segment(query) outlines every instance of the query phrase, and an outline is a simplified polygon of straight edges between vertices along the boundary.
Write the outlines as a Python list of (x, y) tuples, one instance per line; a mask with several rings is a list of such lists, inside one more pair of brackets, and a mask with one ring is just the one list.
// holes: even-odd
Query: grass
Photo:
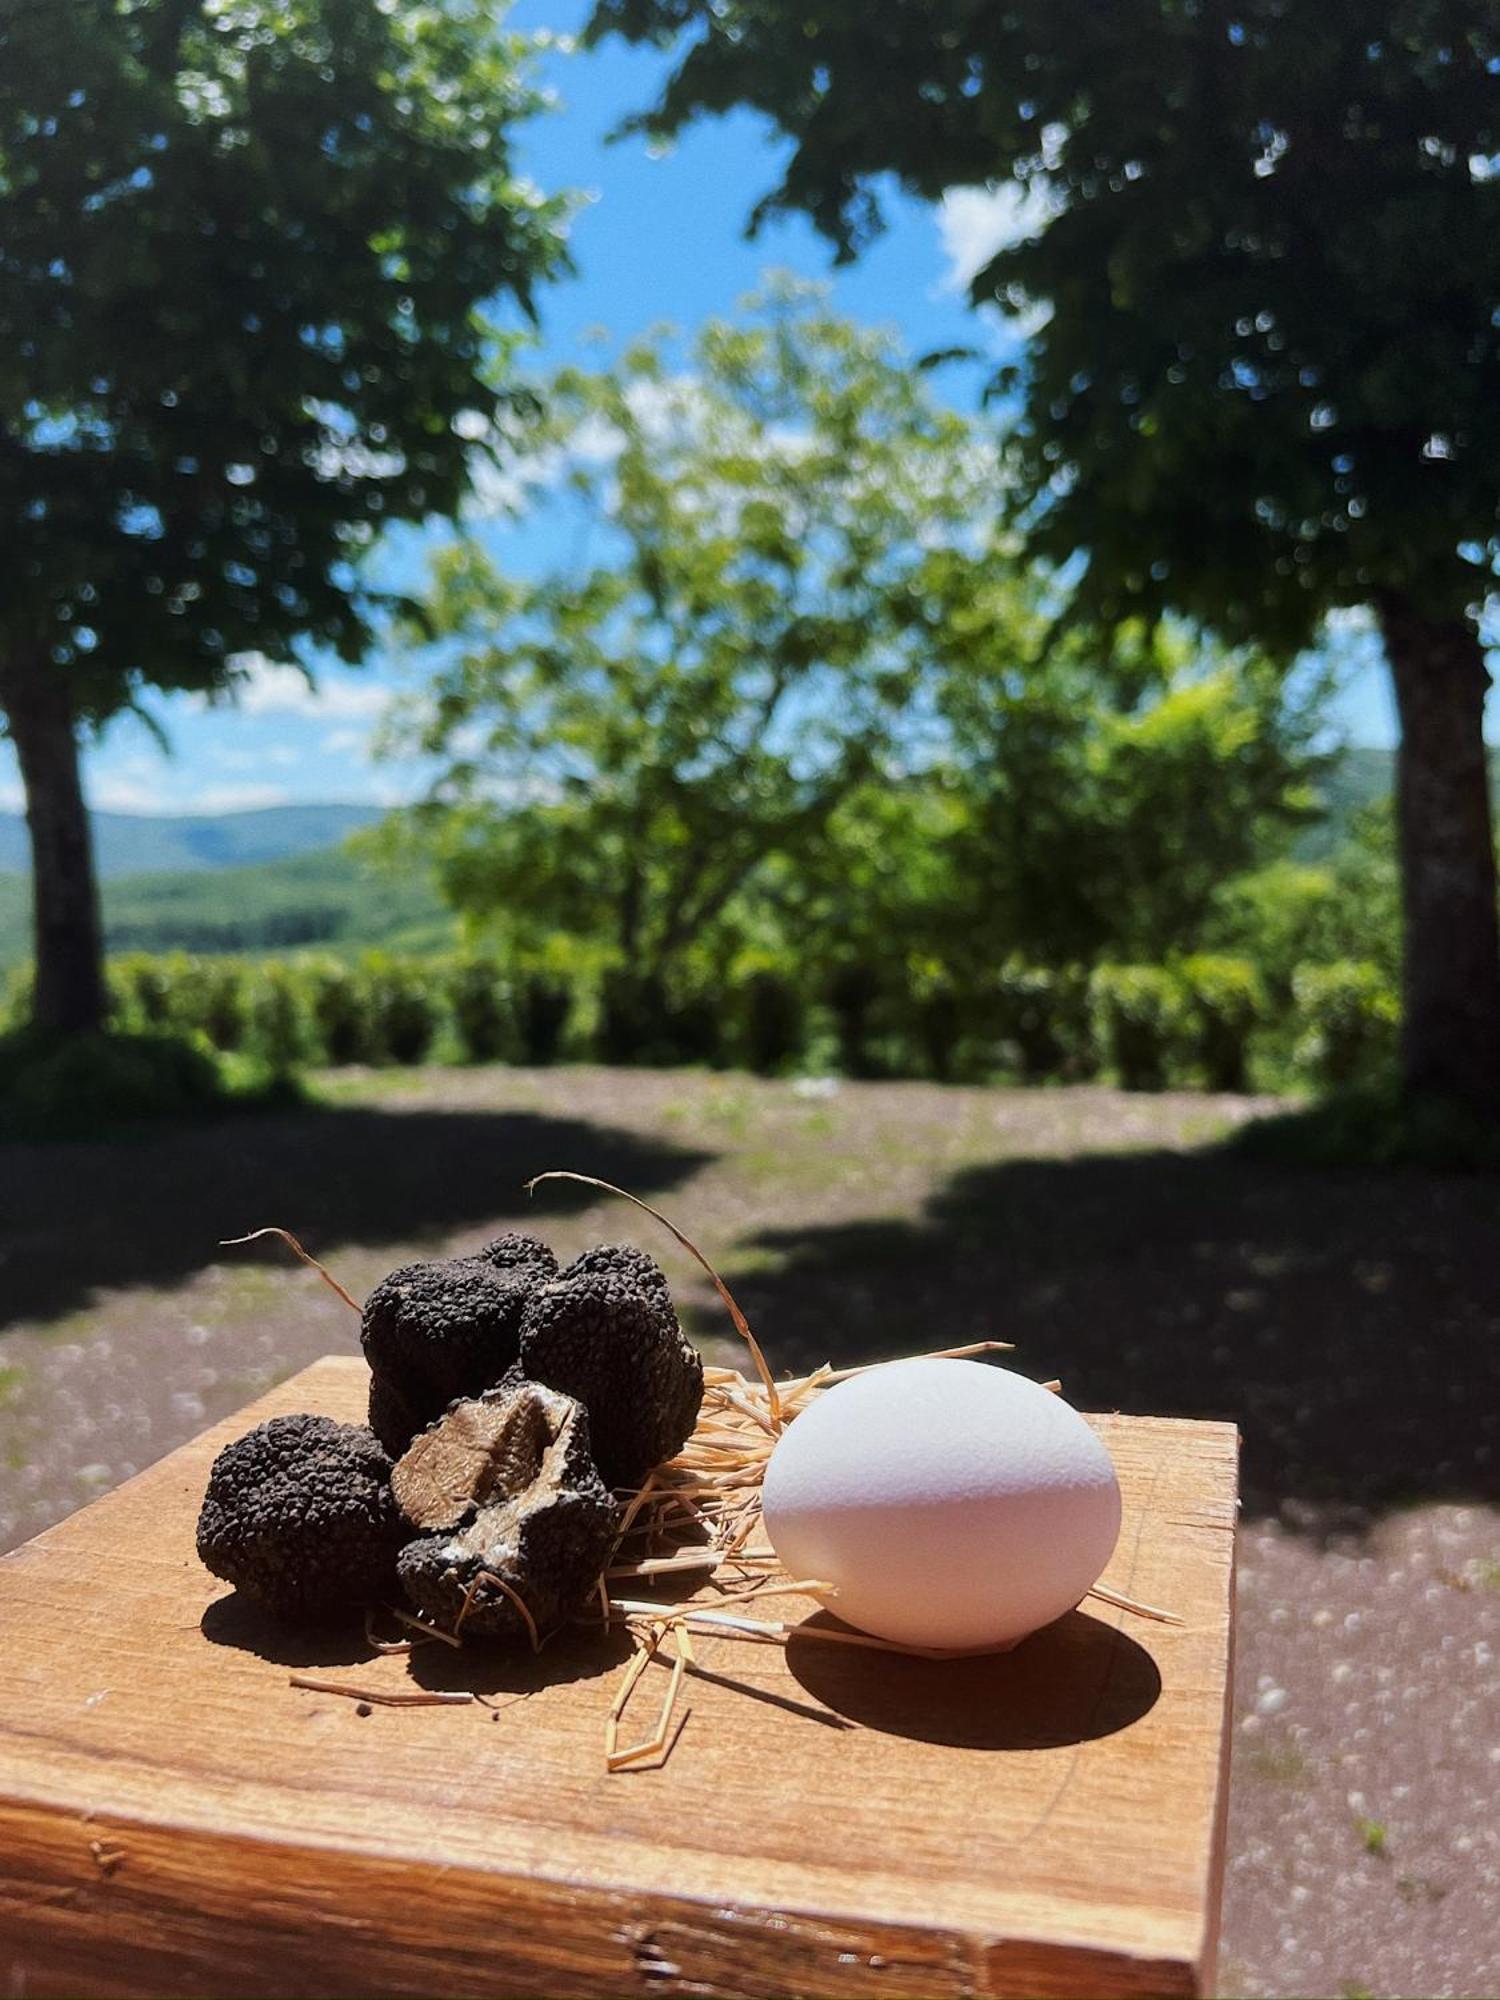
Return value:
[(1383, 1859), (1388, 1858), (1389, 1842), (1388, 1830), (1384, 1822), (1373, 1818), (1361, 1816), (1354, 1823), (1363, 1849), (1372, 1856)]

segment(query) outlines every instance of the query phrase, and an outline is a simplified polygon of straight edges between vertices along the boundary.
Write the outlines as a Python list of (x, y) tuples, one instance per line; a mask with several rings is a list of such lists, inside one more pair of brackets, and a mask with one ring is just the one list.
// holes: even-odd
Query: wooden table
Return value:
[[(361, 1415), (363, 1365), (330, 1358), (0, 1562), (0, 1993), (43, 1995), (1029, 1995), (1194, 1994), (1212, 1990), (1223, 1829), (1237, 1438), (1229, 1425), (1114, 1417), (1092, 1419), (1119, 1466), (1126, 1520), (1108, 1583), (1182, 1614), (1176, 1628), (1089, 1604), (1004, 1658), (933, 1664), (796, 1640), (781, 1650), (705, 1638), (684, 1727), (663, 1769), (606, 1775), (601, 1730), (623, 1652), (594, 1634), (567, 1638), (536, 1659), (425, 1647), (411, 1658), (371, 1656), (360, 1635), (302, 1641), (253, 1617), (196, 1563), (193, 1524), (212, 1455), (255, 1420), (298, 1408)], [(374, 1708), (288, 1685), (295, 1670), (366, 1686), (474, 1688), (502, 1706)], [(638, 1690), (643, 1734), (665, 1683), (652, 1669)]]

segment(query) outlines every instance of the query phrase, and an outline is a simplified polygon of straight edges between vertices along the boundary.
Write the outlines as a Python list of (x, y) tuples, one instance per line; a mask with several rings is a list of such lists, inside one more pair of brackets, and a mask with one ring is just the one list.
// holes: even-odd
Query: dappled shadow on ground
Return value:
[(1145, 1153), (1004, 1161), (957, 1173), (914, 1218), (765, 1233), (753, 1241), (782, 1261), (730, 1282), (780, 1370), (887, 1357), (995, 1336), (1017, 1343), (1011, 1365), (1038, 1378), (1060, 1375), (1068, 1398), (1085, 1408), (1234, 1419), (1244, 1434), (1243, 1490), (1246, 1509), (1309, 1531), (1365, 1524), (1371, 1513), (1423, 1499), (1500, 1498), (1500, 1195), (1495, 1182), (1428, 1175), (1272, 1167), (1219, 1153)]
[[(0, 1327), (15, 1321), (51, 1318), (86, 1304), (95, 1288), (174, 1282), (220, 1257), (219, 1241), (271, 1222), (295, 1232), (318, 1254), (346, 1245), (420, 1240), (517, 1210), (522, 1181), (550, 1167), (573, 1166), (648, 1193), (671, 1188), (706, 1161), (708, 1154), (581, 1119), (507, 1110), (311, 1108), (158, 1133), (136, 1139), (47, 1145), (0, 1144)], [(547, 1213), (587, 1203), (590, 1191), (553, 1186)]]

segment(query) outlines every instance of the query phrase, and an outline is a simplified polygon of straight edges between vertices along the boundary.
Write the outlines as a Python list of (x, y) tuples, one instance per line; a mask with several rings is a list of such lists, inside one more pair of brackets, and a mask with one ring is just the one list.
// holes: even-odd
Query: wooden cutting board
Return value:
[[(580, 1632), (533, 1657), (426, 1646), (410, 1658), (372, 1656), (361, 1633), (310, 1640), (272, 1628), (198, 1566), (192, 1538), (212, 1456), (254, 1421), (294, 1409), (363, 1416), (363, 1364), (329, 1358), (0, 1562), (0, 1991), (10, 1996), (153, 1995), (1020, 1995), (1193, 1994), (1211, 1991), (1222, 1858), (1236, 1455), (1231, 1425), (1118, 1417), (1091, 1418), (1118, 1465), (1126, 1516), (1108, 1584), (1182, 1615), (1172, 1627), (1089, 1603), (1006, 1657), (935, 1664), (794, 1640), (787, 1650), (700, 1637), (681, 1731), (663, 1768), (606, 1774), (601, 1735), (625, 1645)], [(373, 1709), (288, 1685), (296, 1671), (375, 1688), (473, 1688), (495, 1705)], [(666, 1678), (645, 1674), (632, 1718), (646, 1735)]]

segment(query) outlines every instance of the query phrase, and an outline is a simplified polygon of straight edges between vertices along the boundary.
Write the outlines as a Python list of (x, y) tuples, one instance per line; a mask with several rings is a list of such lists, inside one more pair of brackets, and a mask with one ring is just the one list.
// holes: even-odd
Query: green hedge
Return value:
[[(315, 956), (255, 961), (186, 955), (124, 954), (108, 966), (114, 1028), (123, 1034), (183, 1034), (283, 1074), (303, 1065), (497, 1061), (540, 1065), (563, 1058), (625, 1064), (740, 1066), (767, 1075), (826, 1068), (852, 1075), (1069, 1083), (1099, 1075), (1134, 1089), (1197, 1087), (1228, 1091), (1296, 1083), (1322, 1092), (1377, 1081), (1394, 1067), (1397, 1000), (1377, 966), (1353, 961), (1300, 966), (1279, 1005), (1249, 960), (1197, 955), (1169, 964), (1050, 968), (1013, 961), (968, 984), (934, 963), (910, 968), (851, 961), (816, 971), (758, 964), (736, 978), (677, 987), (615, 970), (596, 978), (514, 969), (479, 951), (419, 957), (374, 951), (353, 962)], [(0, 1030), (25, 1019), (30, 979), (23, 971), (0, 994)]]

